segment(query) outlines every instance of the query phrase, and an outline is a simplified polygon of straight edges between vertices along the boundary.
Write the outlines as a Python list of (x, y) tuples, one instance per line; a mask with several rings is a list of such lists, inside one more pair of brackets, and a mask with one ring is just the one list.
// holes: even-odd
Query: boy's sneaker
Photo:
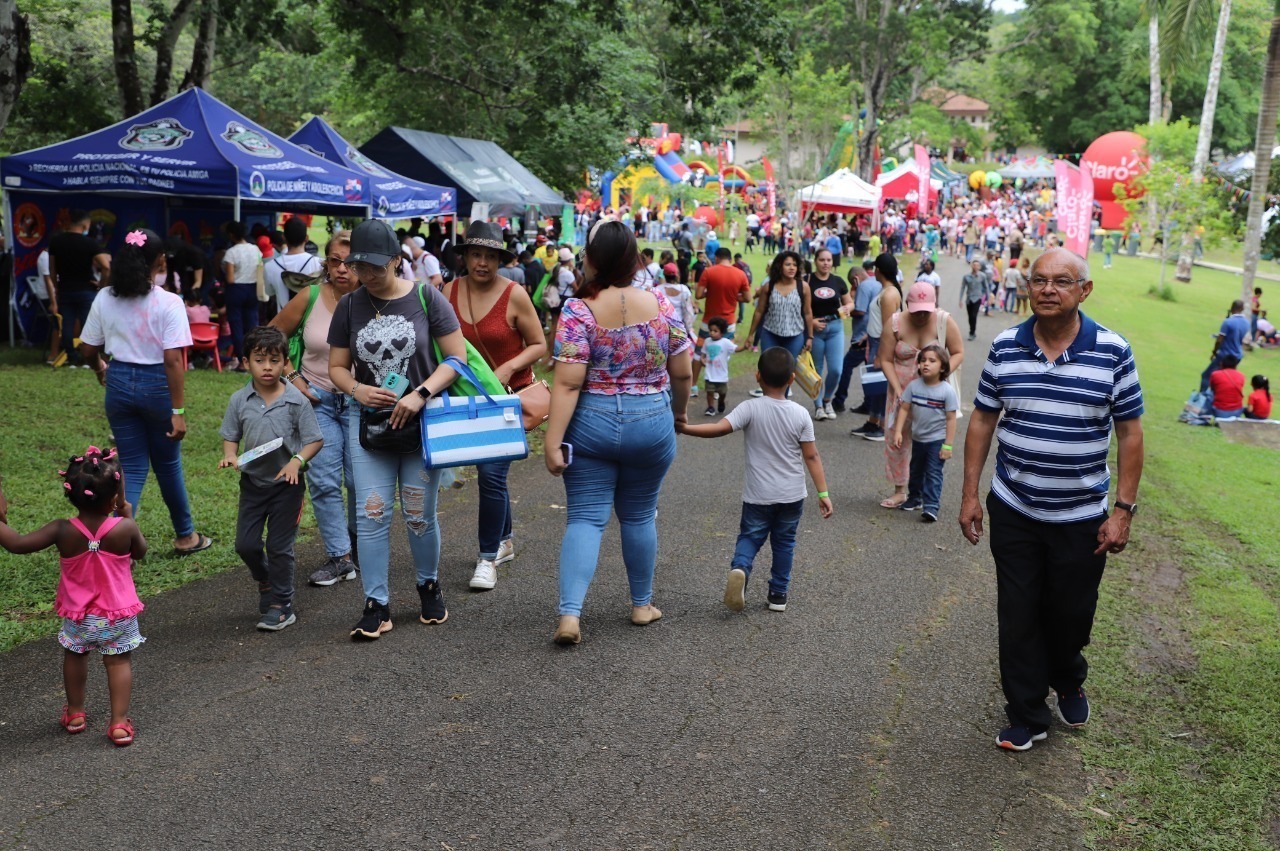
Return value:
[(922, 501), (918, 499), (908, 499), (899, 506), (899, 509), (908, 512), (920, 509), (922, 505)]
[(863, 438), (875, 442), (885, 442), (885, 434), (883, 429), (877, 428), (859, 435)]
[(421, 610), (420, 621), (425, 624), (441, 624), (447, 620), (448, 614), (440, 584), (435, 580), (430, 580), (425, 583), (417, 586), (421, 602)]
[(378, 639), (383, 633), (391, 631), (393, 626), (388, 606), (379, 603), (372, 597), (366, 599), (366, 603), (363, 615), (350, 633), (351, 637), (360, 637), (368, 639)]
[(750, 396), (758, 398), (764, 396), (764, 391), (758, 387), (753, 389), (749, 393)]
[(1047, 737), (1047, 727), (1032, 727), (1025, 725), (1012, 725), (1002, 730), (996, 738), (996, 743), (999, 747), (1016, 751), (1028, 751), (1036, 741), (1044, 741)]
[(747, 580), (746, 572), (739, 568), (732, 568), (728, 574), (723, 599), (725, 605), (731, 610), (736, 612), (741, 611), (745, 608), (745, 587)]
[(696, 384), (691, 387), (690, 398), (696, 398), (699, 394), (697, 385)]
[(860, 426), (850, 430), (850, 436), (861, 436), (878, 430), (874, 424), (869, 421)]
[(325, 587), (333, 585), (340, 581), (354, 579), (357, 575), (357, 570), (354, 564), (349, 557), (330, 557), (325, 563), (310, 576), (310, 582), (315, 585)]
[(704, 410), (704, 417), (711, 417), (715, 416), (715, 411), (713, 407), (709, 406)]
[(850, 414), (865, 415), (870, 413), (868, 408), (865, 402), (856, 407), (848, 410)]
[(270, 631), (279, 631), (284, 629), (296, 622), (296, 615), (293, 611), (291, 606), (276, 606), (268, 608), (256, 626), (259, 630)]
[(726, 411), (726, 403), (724, 394), (719, 394), (718, 399), (717, 411), (722, 414)]
[(513, 539), (509, 538), (501, 542), (496, 556), (494, 562), (497, 566), (514, 560), (515, 554)]
[(926, 509), (922, 512), (921, 519), (922, 522), (930, 523), (937, 522), (938, 518), (936, 511)]
[(787, 594), (770, 591), (767, 596), (768, 610), (776, 612), (781, 612), (785, 611), (787, 604)]
[(1090, 705), (1087, 697), (1082, 687), (1071, 689), (1055, 690), (1058, 714), (1065, 724), (1075, 729), (1086, 725), (1090, 717)]
[(481, 558), (477, 560), (473, 575), (468, 586), (473, 590), (490, 590), (496, 587), (497, 578), (496, 569), (496, 561), (487, 559)]

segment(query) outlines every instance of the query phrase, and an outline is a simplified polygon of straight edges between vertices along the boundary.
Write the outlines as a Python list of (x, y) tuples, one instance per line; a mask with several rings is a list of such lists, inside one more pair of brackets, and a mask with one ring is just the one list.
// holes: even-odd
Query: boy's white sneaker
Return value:
[(725, 605), (731, 610), (736, 612), (741, 611), (745, 608), (745, 588), (747, 577), (746, 572), (739, 568), (733, 568), (729, 572), (725, 588), (723, 600)]
[(474, 573), (469, 583), (469, 587), (473, 590), (490, 590), (496, 587), (497, 578), (495, 562), (487, 559), (478, 559)]

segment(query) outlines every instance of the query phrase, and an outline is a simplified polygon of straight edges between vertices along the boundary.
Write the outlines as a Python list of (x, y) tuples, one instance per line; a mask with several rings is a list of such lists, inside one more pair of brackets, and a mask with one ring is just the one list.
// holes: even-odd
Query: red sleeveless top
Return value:
[[(491, 310), (474, 325), (462, 318), (458, 303), (459, 284), (455, 283), (450, 294), (450, 302), (458, 316), (464, 338), (479, 350), (491, 367), (496, 367), (518, 356), (525, 349), (524, 339), (518, 330), (507, 325), (506, 316), (511, 291), (516, 282), (509, 282)], [(532, 367), (526, 367), (512, 374), (510, 388), (518, 390), (534, 382)]]

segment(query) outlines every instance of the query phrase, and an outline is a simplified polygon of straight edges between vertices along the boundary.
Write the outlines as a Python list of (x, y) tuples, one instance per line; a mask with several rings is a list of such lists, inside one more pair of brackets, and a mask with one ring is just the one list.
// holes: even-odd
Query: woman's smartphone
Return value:
[(381, 388), (389, 390), (395, 394), (398, 399), (402, 397), (410, 387), (410, 383), (408, 379), (395, 373), (389, 373), (383, 383)]
[(573, 458), (573, 448), (572, 444), (566, 443), (562, 443), (562, 449), (564, 458), (564, 462), (566, 467), (572, 464)]

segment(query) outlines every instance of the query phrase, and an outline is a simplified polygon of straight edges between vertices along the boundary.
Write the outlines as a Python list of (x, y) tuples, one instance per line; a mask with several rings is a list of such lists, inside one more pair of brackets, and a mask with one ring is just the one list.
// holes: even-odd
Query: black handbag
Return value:
[(366, 451), (399, 454), (420, 453), (422, 448), (421, 429), (417, 414), (400, 428), (392, 428), (390, 421), (394, 407), (370, 410), (361, 406), (359, 421), (359, 443)]

